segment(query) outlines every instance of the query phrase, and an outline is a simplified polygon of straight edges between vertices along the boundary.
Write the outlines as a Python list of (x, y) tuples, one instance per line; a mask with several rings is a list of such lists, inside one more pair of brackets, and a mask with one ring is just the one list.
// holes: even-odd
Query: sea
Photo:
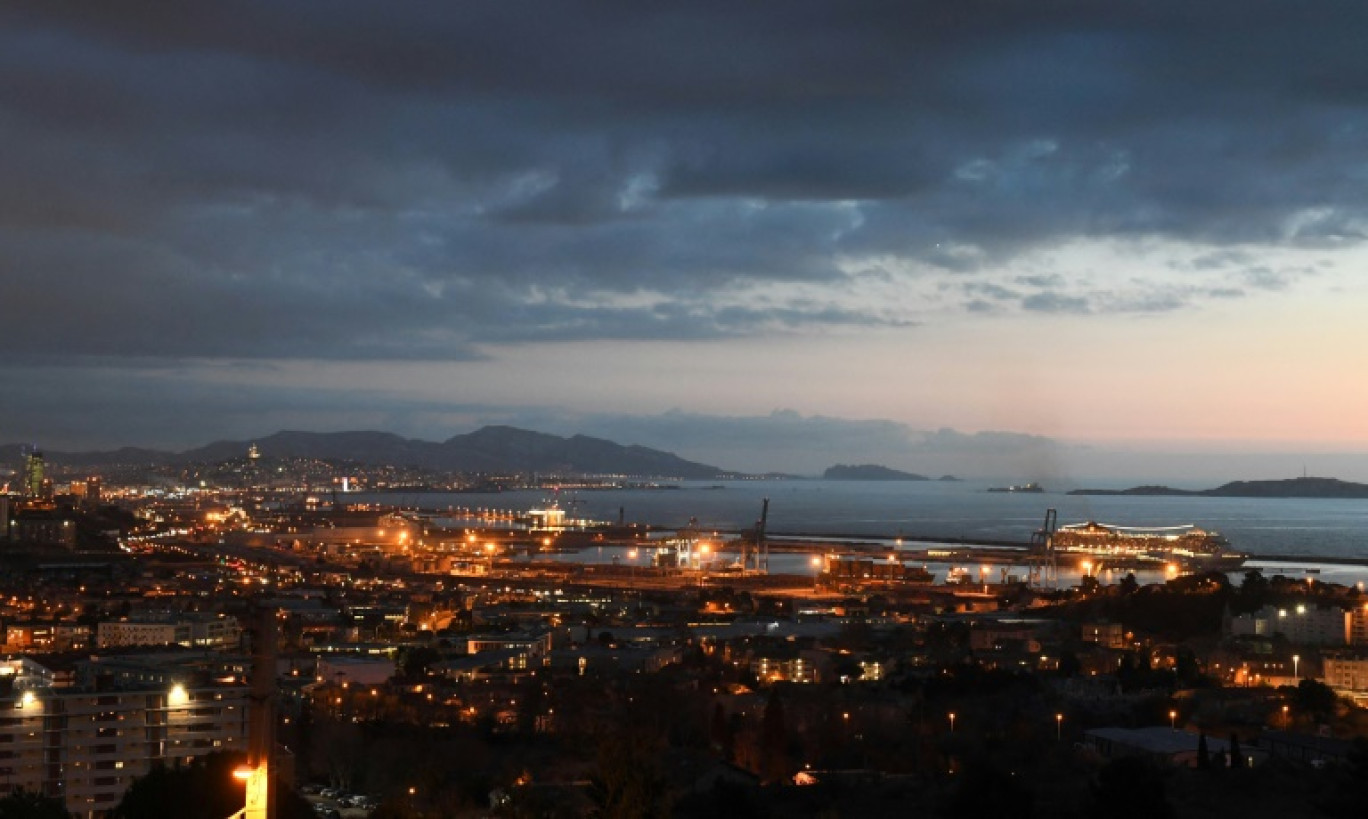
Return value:
[[(355, 493), (354, 499), (459, 516), (456, 510), (493, 510), (517, 514), (555, 502), (574, 517), (599, 521), (647, 524), (659, 530), (674, 530), (695, 521), (699, 531), (736, 532), (756, 525), (765, 499), (769, 499), (768, 534), (881, 543), (891, 550), (923, 548), (929, 543), (978, 540), (1027, 542), (1044, 522), (1047, 509), (1056, 509), (1060, 525), (1090, 521), (1121, 526), (1172, 526), (1190, 524), (1224, 534), (1234, 548), (1253, 555), (1246, 568), (1345, 584), (1368, 582), (1368, 567), (1322, 562), (1316, 558), (1359, 558), (1368, 561), (1368, 500), (1069, 495), (1065, 491), (989, 492), (995, 485), (979, 481), (835, 481), (807, 479), (684, 481), (641, 487), (568, 491), (520, 490), (492, 493)], [(597, 547), (564, 558), (591, 562), (624, 561), (618, 550)], [(804, 555), (772, 555), (771, 570), (808, 571)]]

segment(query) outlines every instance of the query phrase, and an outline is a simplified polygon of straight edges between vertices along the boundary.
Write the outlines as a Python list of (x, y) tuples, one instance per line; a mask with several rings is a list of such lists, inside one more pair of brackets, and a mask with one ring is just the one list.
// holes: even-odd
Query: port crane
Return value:
[(761, 515), (750, 531), (742, 530), (738, 539), (740, 554), (736, 565), (742, 572), (753, 571), (760, 573), (768, 573), (768, 546), (765, 538), (768, 514), (769, 498), (763, 498)]
[(1047, 508), (1042, 527), (1033, 533), (1029, 553), (1029, 584), (1035, 588), (1055, 588), (1058, 578), (1058, 568), (1053, 538), (1057, 528), (1057, 509)]

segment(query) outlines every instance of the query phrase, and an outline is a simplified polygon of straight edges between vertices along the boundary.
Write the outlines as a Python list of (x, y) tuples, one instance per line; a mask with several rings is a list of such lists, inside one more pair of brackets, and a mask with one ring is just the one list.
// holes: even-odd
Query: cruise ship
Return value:
[(1090, 522), (1061, 526), (1051, 537), (1051, 545), (1056, 554), (1073, 555), (1096, 562), (1100, 566), (1131, 568), (1159, 567), (1172, 564), (1186, 570), (1236, 570), (1245, 563), (1249, 555), (1232, 549), (1226, 538), (1218, 533), (1189, 525), (1161, 527), (1129, 527)]

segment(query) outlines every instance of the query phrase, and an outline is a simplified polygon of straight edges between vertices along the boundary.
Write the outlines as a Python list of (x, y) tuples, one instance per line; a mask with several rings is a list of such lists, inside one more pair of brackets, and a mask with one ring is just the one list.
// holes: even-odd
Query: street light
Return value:
[(1176, 718), (1177, 714), (1176, 710), (1171, 709), (1169, 712), (1170, 721), (1171, 725), (1171, 730), (1176, 730)]
[(1062, 740), (1062, 725), (1063, 713), (1056, 713), (1057, 737), (1057, 742)]
[(951, 733), (955, 733), (955, 722), (956, 714), (953, 712), (949, 712), (948, 717), (950, 728)]
[(1294, 681), (1298, 680), (1299, 674), (1299, 655), (1294, 654), (1292, 658), (1294, 665)]
[(820, 557), (816, 556), (810, 557), (810, 565), (812, 566), (814, 573), (814, 591), (818, 590), (819, 584), (821, 561)]

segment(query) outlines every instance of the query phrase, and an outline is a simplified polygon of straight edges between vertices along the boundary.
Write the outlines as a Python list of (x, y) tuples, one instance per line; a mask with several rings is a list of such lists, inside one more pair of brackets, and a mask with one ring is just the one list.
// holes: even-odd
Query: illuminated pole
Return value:
[(1176, 730), (1176, 718), (1177, 714), (1176, 710), (1170, 710), (1169, 714), (1171, 726), (1171, 730)]
[(263, 606), (256, 611), (256, 628), (253, 635), (252, 672), (248, 727), (248, 769), (245, 775), (246, 789), (246, 805), (242, 813), (243, 819), (273, 819), (271, 786), (271, 759), (275, 744), (274, 731), (274, 707), (276, 654), (275, 611)]
[(1062, 713), (1056, 713), (1057, 735), (1057, 742), (1062, 740), (1062, 721), (1063, 717)]
[(1298, 680), (1299, 676), (1299, 662), (1300, 656), (1294, 654), (1292, 657), (1294, 665), (1294, 682)]
[(953, 712), (949, 712), (948, 717), (950, 728), (950, 732), (953, 734), (955, 731), (955, 720), (956, 714)]
[(813, 556), (810, 560), (810, 565), (812, 566), (814, 573), (814, 591), (819, 590), (820, 570), (822, 562), (819, 556)]

